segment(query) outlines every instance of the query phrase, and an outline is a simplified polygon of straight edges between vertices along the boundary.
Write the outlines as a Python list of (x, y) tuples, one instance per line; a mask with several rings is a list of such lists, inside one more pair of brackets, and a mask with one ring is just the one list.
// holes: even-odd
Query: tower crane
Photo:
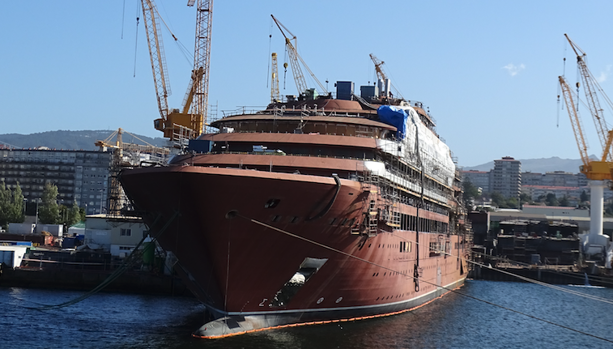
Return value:
[(162, 36), (157, 33), (161, 31), (158, 18), (156, 15), (157, 10), (153, 0), (141, 0), (145, 30), (149, 49), (158, 106), (161, 118), (154, 121), (154, 125), (156, 129), (164, 131), (164, 125), (168, 117), (168, 104), (167, 99), (171, 92), (166, 82), (168, 78), (164, 51), (163, 47)]
[[(199, 126), (198, 130), (206, 133), (206, 128), (202, 127), (207, 125), (208, 111), (208, 93), (210, 65), (211, 38), (212, 28), (213, 0), (197, 0), (197, 10), (195, 39), (194, 60), (194, 66), (192, 77), (192, 93), (194, 101), (193, 104), (192, 115), (198, 116)], [(196, 0), (188, 0), (188, 6), (193, 6)]]
[[(403, 98), (401, 94), (397, 88), (393, 85), (386, 74), (383, 69), (384, 61), (379, 60), (375, 55), (371, 53), (369, 55), (374, 64), (378, 79), (382, 80), (384, 84), (385, 88), (385, 93), (384, 97), (392, 97), (389, 88), (391, 86), (393, 86), (397, 93), (399, 98)], [(389, 85), (387, 84), (389, 80)]]
[[(315, 76), (298, 53), (296, 48), (297, 44), (297, 37), (293, 34), (271, 14), (271, 16), (275, 23), (278, 27), (285, 39), (286, 47), (289, 55), (292, 71), (298, 92), (300, 95), (308, 93), (307, 92), (308, 87), (301, 69), (300, 62), (304, 66), (324, 94), (328, 94), (327, 90)], [(286, 31), (292, 37), (291, 39), (286, 35)], [(291, 40), (295, 40), (293, 45)]]
[(572, 92), (564, 78), (560, 75), (559, 80), (565, 101), (583, 164), (579, 170), (586, 175), (590, 185), (590, 232), (586, 239), (582, 241), (586, 254), (590, 254), (590, 244), (595, 247), (591, 250), (598, 253), (603, 247), (607, 247), (608, 239), (603, 233), (604, 188), (612, 179), (613, 162), (611, 155), (611, 146), (613, 139), (613, 130), (609, 130), (605, 121), (603, 111), (598, 100), (597, 91), (604, 97), (611, 108), (611, 102), (589, 70), (585, 61), (586, 54), (565, 34), (564, 34), (577, 56), (577, 63), (585, 88), (585, 93), (592, 116), (602, 148), (602, 154), (599, 160), (590, 160), (587, 151), (587, 144), (580, 124), (580, 120), (576, 104), (573, 100)]
[[(125, 131), (121, 128), (109, 135), (105, 140), (98, 140), (94, 143), (102, 151), (109, 149), (114, 149), (109, 170), (107, 199), (108, 203), (108, 209), (107, 214), (111, 216), (120, 216), (122, 207), (129, 201), (125, 196), (118, 177), (122, 167), (130, 167), (140, 165), (141, 159), (141, 155), (147, 154), (147, 158), (154, 163), (156, 158), (160, 162), (165, 162), (169, 154), (169, 149), (157, 147), (152, 145), (133, 134), (126, 132), (144, 144), (124, 143), (122, 135)], [(113, 142), (113, 138), (117, 139)]]
[(593, 252), (597, 252), (602, 251), (602, 246), (607, 247), (608, 237), (603, 234), (604, 189), (607, 181), (612, 179), (611, 171), (613, 168), (613, 162), (607, 161), (613, 139), (613, 130), (608, 131), (603, 153), (599, 161), (589, 159), (587, 143), (584, 135), (580, 117), (574, 103), (572, 91), (563, 77), (559, 75), (559, 81), (575, 136), (583, 164), (580, 168), (581, 173), (585, 174), (590, 183), (590, 231), (588, 236), (582, 239), (586, 254), (590, 254), (590, 245), (594, 246)]
[(593, 118), (601, 146), (603, 150), (603, 157), (602, 161), (606, 161), (604, 155), (608, 161), (613, 161), (610, 152), (605, 149), (607, 142), (608, 130), (603, 111), (600, 104), (597, 91), (599, 92), (608, 104), (611, 109), (613, 109), (613, 104), (606, 94), (604, 92), (597, 81), (588, 68), (585, 61), (586, 53), (582, 50), (571, 40), (567, 34), (564, 34), (574, 52), (577, 56), (577, 62), (579, 70), (583, 83), (588, 107)]
[[(153, 0), (141, 0), (145, 28), (150, 55), (157, 100), (161, 118), (154, 119), (154, 127), (163, 132), (165, 137), (173, 141), (177, 141), (194, 138), (203, 132), (207, 114), (206, 108), (208, 101), (208, 80), (210, 49), (210, 41), (212, 10), (212, 0), (198, 0), (197, 9), (196, 38), (194, 60), (194, 67), (187, 92), (183, 102), (183, 110), (175, 109), (169, 110), (167, 99), (170, 94), (167, 71), (159, 18), (156, 6)], [(188, 6), (193, 6), (196, 0), (189, 0)]]
[(277, 58), (277, 54), (273, 52), (271, 56), (272, 61), (272, 65), (271, 88), (271, 103), (281, 102), (280, 95), (279, 86), (278, 69)]
[(387, 77), (382, 68), (382, 66), (384, 63), (385, 62), (381, 61), (375, 56), (371, 53), (369, 55), (375, 66), (375, 68), (378, 78), (382, 80), (386, 80), (388, 78)]

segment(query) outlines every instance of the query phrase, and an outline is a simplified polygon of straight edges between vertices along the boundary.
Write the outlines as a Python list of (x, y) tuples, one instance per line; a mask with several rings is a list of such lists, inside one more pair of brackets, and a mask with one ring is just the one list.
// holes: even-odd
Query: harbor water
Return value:
[[(613, 305), (534, 284), (513, 282), (477, 281), (469, 280), (461, 289), (416, 310), (399, 315), (376, 319), (265, 331), (214, 340), (193, 339), (189, 334), (203, 323), (203, 306), (194, 298), (147, 296), (105, 293), (96, 295), (71, 306), (54, 310), (31, 309), (43, 304), (60, 304), (83, 294), (78, 292), (15, 288), (0, 288), (0, 348), (271, 348), (562, 348), (613, 348)], [(568, 290), (613, 300), (613, 289), (563, 286)], [(474, 299), (476, 298), (527, 314), (524, 315)], [(607, 339), (594, 338), (588, 334)]]

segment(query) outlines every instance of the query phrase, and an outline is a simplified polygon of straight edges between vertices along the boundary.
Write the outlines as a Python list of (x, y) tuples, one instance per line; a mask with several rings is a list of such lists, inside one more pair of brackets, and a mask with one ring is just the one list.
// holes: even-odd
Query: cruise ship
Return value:
[(210, 123), (219, 132), (203, 134), (189, 143), (189, 150), (164, 165), (123, 170), (120, 180), (135, 209), (140, 213), (161, 246), (176, 258), (175, 269), (194, 294), (206, 307), (210, 320), (194, 332), (195, 337), (215, 338), (274, 328), (356, 320), (395, 314), (413, 309), (447, 293), (463, 284), (467, 274), (468, 237), (457, 170), (449, 148), (436, 132), (434, 120), (420, 103), (392, 97), (389, 81), (361, 86), (358, 94), (352, 81), (337, 81), (335, 94), (319, 95), (313, 90), (272, 103), (262, 110), (243, 110)]

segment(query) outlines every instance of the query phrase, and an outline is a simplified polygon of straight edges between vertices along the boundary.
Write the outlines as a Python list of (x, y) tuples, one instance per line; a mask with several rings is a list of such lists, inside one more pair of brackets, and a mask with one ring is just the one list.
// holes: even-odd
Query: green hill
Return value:
[[(0, 144), (4, 143), (5, 146), (20, 148), (26, 148), (47, 147), (51, 149), (78, 150), (98, 150), (94, 143), (98, 140), (103, 140), (110, 136), (114, 131), (104, 130), (93, 130), (73, 131), (59, 130), (23, 135), (25, 134), (0, 134)], [(157, 146), (165, 146), (166, 140), (162, 138), (152, 138), (135, 134), (135, 138), (132, 134), (123, 133), (123, 141), (128, 143), (143, 144), (137, 137), (150, 144)]]

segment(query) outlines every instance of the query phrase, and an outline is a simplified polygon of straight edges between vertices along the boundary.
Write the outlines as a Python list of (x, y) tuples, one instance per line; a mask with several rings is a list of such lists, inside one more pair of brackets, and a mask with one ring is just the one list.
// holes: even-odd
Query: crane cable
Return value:
[(121, 39), (123, 40), (124, 27), (125, 19), (125, 0), (123, 0), (122, 13), (122, 17), (121, 34)]
[[(398, 274), (404, 276), (415, 279), (415, 277), (407, 274), (364, 259), (343, 251), (292, 233), (288, 231), (272, 226), (260, 221), (242, 215), (235, 211), (231, 211), (227, 213), (227, 218), (239, 217), (247, 220), (253, 223), (278, 232), (304, 241), (326, 249), (346, 256), (381, 268)], [(421, 279), (420, 281), (429, 284), (480, 302), (490, 305), (518, 314), (568, 330), (608, 342), (613, 344), (613, 340), (598, 336), (560, 324), (541, 318), (507, 307), (470, 295), (466, 294), (462, 292)]]
[[(269, 87), (268, 82), (269, 84), (270, 74), (270, 69), (271, 63), (269, 58), (271, 57), (271, 49), (272, 37), (273, 25), (273, 21), (271, 17), (270, 21), (269, 38), (269, 50), (267, 60), (268, 64), (267, 73), (267, 82), (266, 86), (267, 88)], [(272, 80), (271, 83), (273, 83)]]
[(136, 71), (137, 53), (138, 41), (138, 37), (139, 19), (140, 21), (139, 12), (140, 2), (137, 1), (136, 14), (136, 25), (135, 44), (134, 62), (133, 73), (133, 77), (137, 76), (136, 75)]
[(179, 50), (183, 55), (187, 62), (191, 65), (193, 60), (193, 56), (188, 48), (176, 37), (171, 29), (159, 12), (159, 10), (154, 6), (153, 8), (157, 14), (158, 17), (162, 22), (174, 40), (175, 43), (179, 49)]

